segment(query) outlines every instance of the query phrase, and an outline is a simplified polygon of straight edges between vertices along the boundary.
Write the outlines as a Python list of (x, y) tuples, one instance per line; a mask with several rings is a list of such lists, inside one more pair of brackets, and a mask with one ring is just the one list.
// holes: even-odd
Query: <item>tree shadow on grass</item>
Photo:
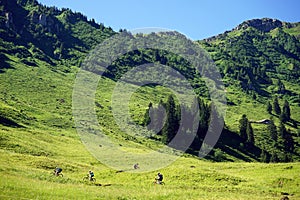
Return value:
[(21, 125), (12, 120), (5, 117), (0, 116), (0, 124), (2, 124), (2, 125), (11, 127), (20, 128), (25, 127)]
[(6, 55), (2, 54), (0, 54), (0, 73), (4, 73), (5, 71), (5, 69), (14, 69), (14, 67), (13, 67), (8, 63), (7, 62), (9, 59)]

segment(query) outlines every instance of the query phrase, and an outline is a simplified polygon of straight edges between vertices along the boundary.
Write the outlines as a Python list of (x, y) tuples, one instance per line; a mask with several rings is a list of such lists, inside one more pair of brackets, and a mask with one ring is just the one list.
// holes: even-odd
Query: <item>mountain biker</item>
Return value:
[(135, 163), (133, 167), (135, 168), (133, 169), (139, 169), (139, 164), (137, 163), (136, 164)]
[(54, 174), (57, 176), (59, 176), (62, 171), (62, 168), (56, 167), (54, 170)]
[(94, 172), (90, 170), (89, 169), (88, 177), (89, 175), (89, 179), (91, 182), (94, 176)]
[(157, 184), (162, 184), (163, 176), (161, 173), (158, 173), (156, 178), (155, 179)]

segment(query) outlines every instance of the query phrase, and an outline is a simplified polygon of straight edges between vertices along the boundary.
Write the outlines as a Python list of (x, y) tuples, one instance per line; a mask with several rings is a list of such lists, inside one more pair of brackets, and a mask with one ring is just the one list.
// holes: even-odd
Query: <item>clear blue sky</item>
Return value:
[(222, 33), (235, 27), (242, 22), (249, 19), (268, 17), (290, 22), (300, 22), (300, 0), (122, 0), (107, 0), (103, 1), (97, 0), (37, 0), (45, 5), (69, 8), (75, 11), (83, 13), (89, 19), (93, 18), (98, 22), (111, 27), (117, 32), (120, 28), (130, 30), (147, 27), (159, 27), (178, 31), (183, 34), (192, 39), (202, 39)]

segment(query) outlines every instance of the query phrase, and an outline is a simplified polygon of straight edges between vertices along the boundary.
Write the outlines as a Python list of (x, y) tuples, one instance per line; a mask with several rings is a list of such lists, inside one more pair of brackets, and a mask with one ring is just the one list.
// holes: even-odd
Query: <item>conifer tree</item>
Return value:
[(203, 100), (199, 98), (198, 100), (199, 104), (199, 121), (200, 119), (198, 133), (199, 138), (204, 138), (208, 129), (210, 117), (211, 117), (210, 114), (211, 113), (207, 105)]
[(254, 136), (253, 129), (250, 122), (248, 121), (246, 129), (247, 137), (247, 142), (253, 144), (254, 144), (255, 140), (254, 142)]
[(245, 141), (247, 141), (247, 130), (248, 120), (246, 115), (244, 114), (243, 113), (242, 117), (239, 122), (239, 131), (241, 138)]
[(280, 116), (281, 121), (285, 122), (290, 120), (291, 119), (290, 115), (291, 116), (289, 103), (287, 102), (289, 101), (285, 100), (284, 103), (281, 115)]
[(146, 109), (144, 117), (143, 124), (145, 126), (149, 125), (151, 121), (150, 114), (150, 112), (153, 108), (153, 106), (151, 102), (150, 102), (147, 109)]
[(280, 105), (279, 105), (278, 101), (278, 97), (275, 97), (274, 99), (273, 106), (274, 112), (278, 115), (282, 114), (281, 113)]
[(268, 163), (268, 154), (265, 149), (262, 149), (260, 156), (260, 158), (261, 162)]
[(176, 116), (177, 110), (176, 112), (176, 107), (174, 99), (172, 95), (170, 95), (166, 103), (166, 119), (165, 124), (162, 130), (163, 140), (163, 142), (167, 144), (168, 143), (172, 140), (175, 135), (176, 135), (178, 127), (178, 116)]
[(283, 145), (285, 152), (293, 152), (294, 148), (294, 141), (292, 136), (290, 132), (290, 131), (287, 130), (283, 122), (281, 120), (281, 122), (278, 129), (279, 129), (279, 135), (281, 138), (282, 139)]
[(278, 155), (276, 151), (273, 151), (271, 155), (270, 162), (276, 163), (280, 161), (279, 160)]
[(278, 133), (277, 132), (276, 127), (273, 120), (271, 119), (268, 125), (268, 129), (269, 133), (270, 136), (273, 141), (277, 142), (278, 137)]

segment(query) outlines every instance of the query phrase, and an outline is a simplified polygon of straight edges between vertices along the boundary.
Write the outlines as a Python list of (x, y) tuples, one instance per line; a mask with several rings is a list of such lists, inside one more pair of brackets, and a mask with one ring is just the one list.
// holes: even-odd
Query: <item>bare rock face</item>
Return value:
[(50, 16), (45, 15), (47, 14), (40, 14), (36, 12), (32, 12), (34, 13), (31, 13), (31, 21), (36, 24), (40, 24), (46, 29), (50, 32), (53, 32), (58, 33), (60, 31), (60, 27), (59, 24), (55, 23), (55, 20)]
[(268, 32), (273, 29), (280, 27), (283, 27), (284, 23), (276, 19), (264, 18), (262, 19), (258, 19), (248, 20), (239, 25), (236, 29), (239, 30), (241, 29), (245, 29), (249, 27), (252, 27), (264, 32)]
[(44, 14), (40, 14), (39, 17), (39, 22), (38, 23), (44, 26), (47, 26), (47, 16)]

